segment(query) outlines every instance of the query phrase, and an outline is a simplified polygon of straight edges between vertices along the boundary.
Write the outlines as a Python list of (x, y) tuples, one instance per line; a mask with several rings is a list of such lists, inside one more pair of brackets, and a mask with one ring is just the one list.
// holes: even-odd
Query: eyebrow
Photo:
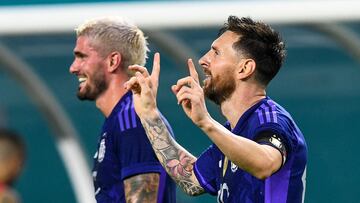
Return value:
[(211, 47), (211, 49), (214, 51), (220, 53), (221, 52), (219, 48), (214, 46), (213, 44)]
[(78, 57), (83, 57), (87, 55), (79, 51), (74, 51), (74, 55)]

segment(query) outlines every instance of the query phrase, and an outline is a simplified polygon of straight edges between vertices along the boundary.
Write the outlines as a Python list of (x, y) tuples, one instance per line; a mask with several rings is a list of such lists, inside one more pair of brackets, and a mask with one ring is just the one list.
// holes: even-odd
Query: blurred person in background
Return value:
[(14, 183), (19, 175), (23, 167), (25, 158), (25, 146), (22, 139), (19, 135), (12, 131), (4, 129), (0, 129), (0, 203), (17, 203), (21, 201), (17, 194), (15, 190), (12, 188)]
[[(143, 66), (131, 66), (129, 69), (137, 72), (125, 85), (126, 89), (132, 89), (136, 111), (140, 117), (154, 150), (163, 166), (179, 186), (189, 195), (199, 195), (206, 192), (217, 196), (217, 202), (247, 202), (300, 203), (304, 201), (306, 167), (307, 159), (307, 148), (303, 135), (288, 112), (266, 95), (266, 87), (278, 72), (283, 63), (285, 56), (285, 47), (278, 33), (269, 26), (261, 22), (256, 22), (249, 18), (240, 18), (231, 15), (220, 31), (219, 36), (212, 44), (210, 50), (199, 60), (206, 77), (201, 88), (198, 75), (192, 60), (188, 61), (190, 76), (178, 80), (176, 85), (172, 86), (172, 90), (187, 116), (210, 138), (213, 143), (198, 159), (182, 147), (172, 138), (157, 107), (156, 102), (160, 65), (153, 68), (151, 76)], [(205, 102), (205, 96), (220, 106), (222, 114), (229, 120), (223, 125), (214, 120), (208, 113)], [(188, 133), (184, 131), (184, 136), (191, 137)]]
[(123, 85), (131, 76), (128, 66), (132, 64), (145, 64), (148, 50), (147, 41), (142, 31), (131, 23), (124, 19), (115, 17), (91, 19), (76, 28), (77, 40), (73, 51), (75, 58), (70, 68), (70, 72), (78, 78), (79, 84), (77, 95), (80, 100), (86, 100), (95, 101), (96, 106), (104, 115), (105, 119), (98, 142), (98, 149), (94, 156), (93, 177), (95, 189), (95, 197), (97, 201), (106, 203), (111, 202), (175, 202), (175, 192), (176, 188), (174, 183), (158, 161), (134, 108), (133, 103), (132, 92), (124, 89)]

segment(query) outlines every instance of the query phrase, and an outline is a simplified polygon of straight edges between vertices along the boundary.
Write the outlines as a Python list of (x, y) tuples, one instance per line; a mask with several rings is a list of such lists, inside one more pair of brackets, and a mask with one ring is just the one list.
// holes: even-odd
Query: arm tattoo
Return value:
[(157, 196), (159, 184), (159, 174), (155, 173), (149, 173), (145, 174), (142, 174), (138, 175), (128, 178), (124, 181), (125, 194), (126, 202), (129, 203), (156, 203), (157, 201)]
[(197, 180), (193, 171), (193, 166), (196, 158), (180, 146), (171, 136), (166, 126), (160, 117), (152, 119), (141, 119), (141, 121), (152, 146), (160, 162), (167, 172), (174, 180), (184, 191), (186, 193), (192, 196), (202, 194), (204, 191)]

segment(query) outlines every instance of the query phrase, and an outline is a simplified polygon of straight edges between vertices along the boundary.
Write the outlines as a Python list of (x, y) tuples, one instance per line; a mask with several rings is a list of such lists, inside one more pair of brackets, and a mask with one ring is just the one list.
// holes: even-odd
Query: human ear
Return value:
[(113, 52), (109, 54), (108, 59), (108, 70), (109, 72), (113, 72), (117, 70), (116, 69), (120, 66), (121, 62), (121, 54), (118, 52)]
[(256, 64), (254, 60), (252, 59), (243, 59), (239, 64), (239, 69), (238, 67), (237, 75), (238, 79), (244, 79), (248, 78), (254, 73), (256, 68)]

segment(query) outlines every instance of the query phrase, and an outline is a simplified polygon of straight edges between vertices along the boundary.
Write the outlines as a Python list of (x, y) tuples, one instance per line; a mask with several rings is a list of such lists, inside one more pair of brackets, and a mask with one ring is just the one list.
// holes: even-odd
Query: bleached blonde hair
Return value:
[(121, 54), (122, 60), (121, 64), (123, 69), (127, 69), (129, 65), (136, 64), (144, 66), (146, 62), (147, 56), (148, 50), (149, 52), (147, 39), (144, 35), (142, 31), (136, 26), (128, 20), (120, 17), (102, 17), (89, 20), (80, 25), (75, 29), (77, 37), (84, 36), (88, 37), (92, 46), (97, 49), (100, 55), (105, 56), (112, 52), (117, 51)]

